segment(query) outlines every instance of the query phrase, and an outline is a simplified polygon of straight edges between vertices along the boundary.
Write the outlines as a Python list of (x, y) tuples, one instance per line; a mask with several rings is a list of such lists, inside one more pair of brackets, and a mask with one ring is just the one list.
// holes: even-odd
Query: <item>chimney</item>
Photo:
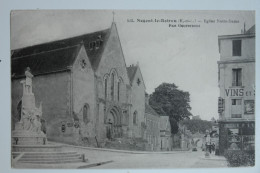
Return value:
[(148, 106), (149, 104), (149, 98), (150, 98), (149, 94), (145, 93), (145, 102)]

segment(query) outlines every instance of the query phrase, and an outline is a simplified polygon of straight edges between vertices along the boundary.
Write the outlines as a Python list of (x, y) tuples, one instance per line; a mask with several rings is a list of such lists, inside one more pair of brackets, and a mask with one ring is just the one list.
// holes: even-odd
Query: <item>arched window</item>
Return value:
[(120, 101), (120, 79), (118, 82), (118, 91), (117, 95), (118, 97), (118, 101)]
[(114, 100), (114, 77), (115, 79), (114, 73), (112, 73), (111, 80), (111, 100)]
[(83, 108), (83, 121), (86, 125), (89, 121), (89, 105), (87, 104), (85, 104)]
[(107, 78), (105, 78), (105, 87), (104, 85), (105, 89), (105, 101), (107, 98)]
[(137, 122), (137, 111), (135, 111), (133, 115), (133, 124), (135, 124), (136, 126)]

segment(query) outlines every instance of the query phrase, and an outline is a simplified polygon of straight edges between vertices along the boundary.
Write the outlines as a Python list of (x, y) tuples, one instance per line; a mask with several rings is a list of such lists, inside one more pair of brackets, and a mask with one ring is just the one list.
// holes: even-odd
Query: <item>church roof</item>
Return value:
[(255, 25), (254, 25), (246, 31), (246, 34), (255, 34)]
[(11, 74), (16, 78), (23, 77), (26, 67), (30, 67), (31, 70), (34, 76), (35, 75), (43, 74), (61, 71), (68, 70), (70, 65), (73, 63), (79, 51), (81, 46), (79, 45), (74, 45), (76, 46), (67, 47), (59, 49), (49, 51), (35, 54), (28, 55), (21, 57), (12, 59), (11, 68)]
[(134, 77), (136, 73), (138, 67), (133, 65), (129, 65), (131, 66), (127, 67), (127, 71), (130, 82), (132, 85), (132, 83), (134, 79)]
[[(28, 61), (30, 58), (30, 61), (41, 61), (43, 64), (43, 60), (39, 60), (39, 57), (42, 57), (46, 61), (47, 59), (51, 61), (46, 64), (51, 64), (51, 62), (58, 62), (59, 60), (60, 65), (53, 65), (52, 68), (59, 68), (72, 65), (74, 56), (68, 56), (70, 55), (74, 55), (74, 51), (71, 52), (67, 51), (69, 49), (76, 46), (76, 45), (83, 44), (85, 48), (91, 64), (93, 69), (96, 70), (100, 62), (105, 45), (109, 37), (110, 32), (110, 28), (108, 29), (99, 31), (91, 33), (73, 37), (60, 40), (41, 44), (28, 47), (14, 50), (12, 50), (11, 54), (12, 62), (12, 72), (19, 74), (19, 69), (24, 68), (23, 65), (27, 67), (29, 66), (35, 75), (35, 71), (41, 72), (41, 70), (34, 69), (34, 67), (31, 67)], [(57, 57), (51, 54), (54, 53), (58, 53), (59, 51), (59, 56)], [(47, 57), (49, 56), (55, 58), (53, 59)], [(32, 58), (36, 58), (38, 60), (33, 60)], [(50, 71), (50, 69), (46, 69), (45, 71)], [(21, 67), (19, 67), (18, 60)], [(70, 62), (70, 64), (67, 63)], [(59, 69), (54, 69), (57, 70)]]
[(145, 113), (151, 114), (157, 116), (158, 116), (160, 115), (156, 113), (156, 112), (150, 105), (146, 104), (145, 104)]

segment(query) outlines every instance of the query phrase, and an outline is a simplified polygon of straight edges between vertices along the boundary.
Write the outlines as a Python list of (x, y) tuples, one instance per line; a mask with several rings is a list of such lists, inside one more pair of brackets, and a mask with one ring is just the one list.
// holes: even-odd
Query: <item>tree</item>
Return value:
[(176, 134), (178, 131), (178, 122), (185, 119), (190, 119), (189, 117), (193, 115), (190, 112), (191, 108), (189, 102), (190, 104), (190, 96), (189, 92), (186, 92), (178, 89), (178, 88), (174, 83), (170, 84), (168, 83), (164, 83), (160, 85), (159, 85), (151, 95), (150, 98), (149, 103), (156, 112), (160, 115), (165, 115), (169, 116), (172, 132), (172, 134)]

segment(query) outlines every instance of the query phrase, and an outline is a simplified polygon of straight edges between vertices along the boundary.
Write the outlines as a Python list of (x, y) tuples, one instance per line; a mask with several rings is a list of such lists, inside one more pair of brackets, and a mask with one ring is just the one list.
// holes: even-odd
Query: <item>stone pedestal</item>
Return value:
[(22, 99), (22, 107), (27, 110), (34, 110), (35, 108), (35, 98), (33, 93), (24, 93)]
[(12, 145), (45, 145), (47, 144), (47, 140), (46, 135), (42, 132), (40, 132), (40, 133), (27, 130), (24, 130), (23, 127), (23, 123), (21, 122), (19, 122), (15, 124), (15, 129), (16, 130), (12, 131)]

